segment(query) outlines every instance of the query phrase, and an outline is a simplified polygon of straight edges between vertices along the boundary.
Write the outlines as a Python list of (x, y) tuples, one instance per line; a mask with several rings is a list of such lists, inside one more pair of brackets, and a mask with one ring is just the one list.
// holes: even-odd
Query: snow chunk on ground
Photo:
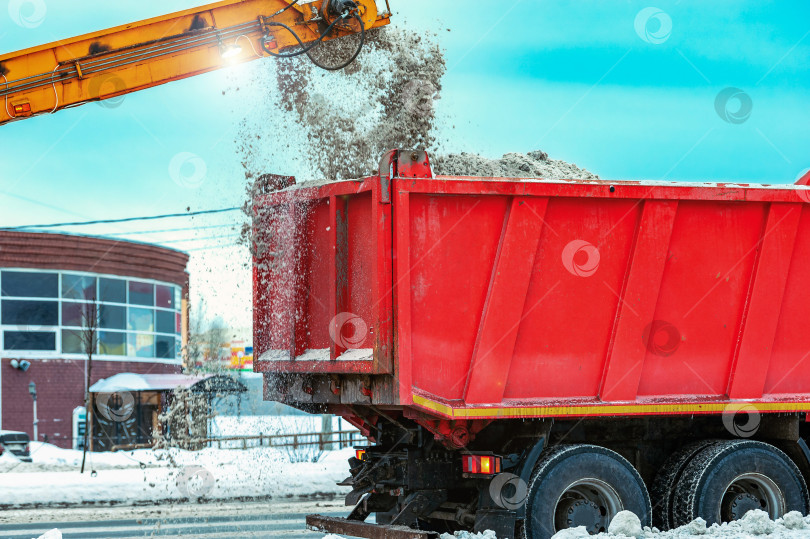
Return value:
[(578, 527), (565, 529), (558, 532), (551, 539), (579, 539), (589, 537), (589, 534), (587, 530), (583, 525)]
[(773, 533), (776, 527), (776, 524), (770, 520), (768, 514), (761, 510), (751, 510), (746, 513), (739, 522), (740, 526), (745, 528), (746, 532), (756, 535), (764, 535)]
[(472, 533), (464, 531), (455, 532), (454, 536), (448, 533), (441, 535), (441, 539), (497, 539), (496, 533), (491, 530), (487, 530), (481, 533)]
[(807, 528), (803, 517), (800, 512), (796, 511), (791, 511), (785, 515), (782, 519), (777, 519), (777, 524), (782, 524), (786, 528), (792, 530), (801, 530)]
[(639, 517), (629, 511), (621, 511), (615, 515), (608, 527), (608, 533), (615, 535), (619, 535), (639, 538), (643, 536), (643, 531)]
[(707, 525), (705, 520), (699, 517), (687, 525), (680, 528), (679, 529), (690, 535), (705, 535), (707, 531)]
[(62, 535), (60, 531), (57, 528), (50, 530), (44, 534), (39, 537), (38, 539), (62, 539)]

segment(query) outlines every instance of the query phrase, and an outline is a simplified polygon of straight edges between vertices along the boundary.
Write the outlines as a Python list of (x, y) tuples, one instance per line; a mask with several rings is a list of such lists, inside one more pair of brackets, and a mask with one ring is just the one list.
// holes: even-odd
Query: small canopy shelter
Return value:
[[(89, 448), (92, 452), (153, 446), (156, 433), (163, 432), (168, 438), (185, 439), (207, 439), (208, 421), (211, 415), (212, 402), (216, 399), (247, 393), (247, 386), (227, 375), (148, 374), (120, 373), (109, 378), (100, 380), (90, 387), (91, 410), (88, 416), (90, 424), (90, 441)], [(161, 418), (175, 401), (178, 389), (187, 390), (181, 406), (174, 406), (166, 421)]]

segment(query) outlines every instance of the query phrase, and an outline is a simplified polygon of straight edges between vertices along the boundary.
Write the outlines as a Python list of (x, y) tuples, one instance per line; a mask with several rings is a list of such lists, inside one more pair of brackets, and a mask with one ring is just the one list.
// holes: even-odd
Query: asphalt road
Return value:
[(64, 539), (123, 539), (151, 537), (172, 538), (236, 539), (247, 538), (291, 538), (321, 539), (324, 534), (305, 531), (305, 515), (313, 513), (344, 517), (349, 512), (337, 502), (291, 502), (277, 503), (270, 501), (262, 503), (251, 502), (239, 503), (145, 507), (88, 507), (59, 509), (45, 508), (21, 511), (5, 510), (0, 518), (0, 537), (7, 539), (33, 539), (54, 528), (59, 529)]

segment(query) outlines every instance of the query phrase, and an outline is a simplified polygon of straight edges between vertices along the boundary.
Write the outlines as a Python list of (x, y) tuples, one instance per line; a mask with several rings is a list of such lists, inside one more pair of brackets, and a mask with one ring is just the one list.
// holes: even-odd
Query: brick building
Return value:
[(152, 245), (94, 237), (58, 234), (7, 232), (0, 231), (0, 429), (25, 431), (33, 437), (33, 403), (29, 390), (30, 381), (36, 383), (39, 437), (64, 448), (73, 446), (73, 410), (84, 403), (87, 359), (86, 348), (88, 329), (95, 326), (97, 337), (91, 370), (91, 383), (124, 372), (143, 374), (179, 373), (182, 369), (181, 351), (188, 335), (187, 272), (188, 257), (185, 253)]

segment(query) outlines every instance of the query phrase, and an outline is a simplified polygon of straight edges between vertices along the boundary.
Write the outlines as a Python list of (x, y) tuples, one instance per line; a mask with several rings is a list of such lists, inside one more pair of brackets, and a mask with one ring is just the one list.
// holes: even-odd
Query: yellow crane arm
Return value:
[(216, 3), (88, 34), (0, 56), (0, 124), (89, 102), (106, 99), (215, 70), (233, 64), (278, 54), (294, 46), (313, 46), (319, 41), (353, 34), (388, 24), (391, 9), (379, 13), (375, 0), (300, 0), (296, 2), (285, 0), (225, 0)]

